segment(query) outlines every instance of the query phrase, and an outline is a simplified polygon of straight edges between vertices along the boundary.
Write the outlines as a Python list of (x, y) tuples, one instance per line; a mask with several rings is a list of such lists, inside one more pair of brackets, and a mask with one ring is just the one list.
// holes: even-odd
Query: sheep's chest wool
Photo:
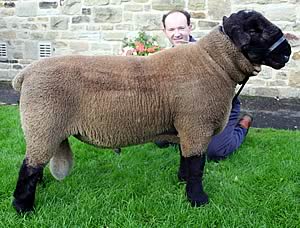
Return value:
[(13, 81), (13, 87), (21, 92), (20, 103), (21, 120), (26, 142), (26, 156), (21, 167), (15, 192), (13, 204), (19, 213), (33, 210), (36, 186), (42, 175), (44, 166), (50, 161), (50, 171), (55, 178), (61, 180), (67, 176), (71, 170), (73, 159), (68, 137), (72, 135), (86, 142), (103, 147), (119, 147), (162, 139), (180, 143), (181, 147), (180, 169), (186, 173), (186, 191), (188, 200), (194, 205), (198, 206), (208, 202), (208, 198), (202, 187), (202, 178), (205, 161), (204, 154), (211, 137), (222, 130), (227, 120), (236, 84), (251, 76), (255, 69), (252, 64), (264, 64), (279, 70), (285, 65), (291, 53), (290, 45), (283, 37), (281, 30), (256, 11), (241, 11), (223, 19), (223, 28), (227, 35), (217, 28), (197, 42), (163, 51), (148, 57), (98, 56), (66, 56), (43, 59), (32, 64), (17, 75)]

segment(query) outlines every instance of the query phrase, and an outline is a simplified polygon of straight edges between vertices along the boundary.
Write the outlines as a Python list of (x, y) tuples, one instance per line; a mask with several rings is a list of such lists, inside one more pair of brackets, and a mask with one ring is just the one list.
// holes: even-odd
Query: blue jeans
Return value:
[(239, 126), (238, 124), (240, 111), (240, 102), (238, 99), (234, 99), (232, 103), (232, 109), (230, 115), (229, 120), (224, 130), (220, 133), (214, 136), (213, 137), (208, 146), (207, 151), (207, 156), (209, 160), (219, 160), (223, 159), (227, 157), (231, 154), (237, 149), (238, 149), (244, 140), (248, 130)]

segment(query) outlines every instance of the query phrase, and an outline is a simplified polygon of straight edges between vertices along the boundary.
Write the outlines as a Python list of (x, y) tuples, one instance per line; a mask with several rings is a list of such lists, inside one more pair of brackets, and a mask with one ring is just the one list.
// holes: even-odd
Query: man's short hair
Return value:
[(177, 12), (181, 13), (186, 17), (187, 21), (187, 25), (190, 26), (190, 20), (191, 16), (188, 12), (184, 10), (174, 9), (174, 10), (167, 12), (169, 13), (164, 14), (162, 18), (162, 22), (165, 29), (165, 21), (167, 16), (173, 13)]

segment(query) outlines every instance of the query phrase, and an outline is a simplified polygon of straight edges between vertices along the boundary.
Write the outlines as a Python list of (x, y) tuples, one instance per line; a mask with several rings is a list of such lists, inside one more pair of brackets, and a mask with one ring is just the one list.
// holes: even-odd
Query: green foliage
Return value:
[(159, 149), (152, 143), (124, 148), (120, 156), (110, 150), (99, 149), (80, 142), (73, 138), (70, 139), (75, 161), (75, 165), (70, 175), (64, 180), (60, 182), (55, 180), (51, 175), (47, 166), (44, 175), (44, 185), (38, 185), (36, 197), (36, 213), (23, 216), (18, 216), (11, 205), (12, 197), (21, 163), (24, 157), (25, 147), (19, 120), (18, 108), (10, 106), (0, 106), (0, 218), (0, 227), (299, 227), (300, 221), (300, 158), (299, 154), (300, 132), (269, 129), (250, 129), (249, 133), (244, 144), (235, 154), (228, 159), (218, 163), (208, 162), (205, 168), (204, 187), (210, 198), (210, 203), (204, 207), (192, 208), (186, 200), (185, 193), (185, 186), (177, 182), (176, 176), (179, 160), (178, 153), (174, 147)]

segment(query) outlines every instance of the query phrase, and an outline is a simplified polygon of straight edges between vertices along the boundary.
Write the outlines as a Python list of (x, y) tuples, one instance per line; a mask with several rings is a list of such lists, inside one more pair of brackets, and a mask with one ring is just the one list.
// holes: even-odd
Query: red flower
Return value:
[(144, 52), (145, 51), (145, 47), (143, 43), (139, 42), (135, 42), (135, 44), (136, 48), (134, 48), (138, 51), (136, 52)]

